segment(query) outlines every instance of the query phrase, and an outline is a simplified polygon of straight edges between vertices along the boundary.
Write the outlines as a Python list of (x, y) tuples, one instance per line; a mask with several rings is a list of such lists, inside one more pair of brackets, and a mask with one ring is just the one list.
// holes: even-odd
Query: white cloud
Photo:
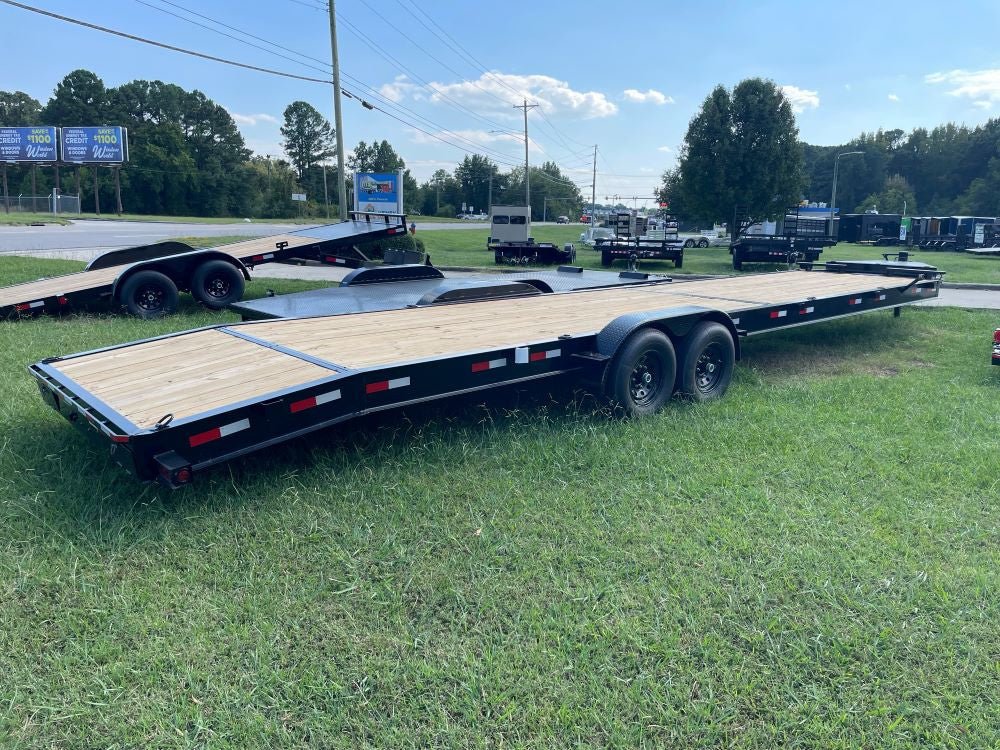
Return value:
[(624, 98), (629, 101), (639, 103), (652, 103), (658, 105), (663, 105), (674, 102), (673, 98), (653, 89), (649, 89), (644, 92), (630, 88), (623, 91)]
[(434, 91), (429, 94), (416, 89), (414, 85), (398, 80), (381, 88), (390, 87), (391, 93), (416, 98), (424, 97), (435, 104), (455, 102), (482, 114), (513, 119), (521, 116), (514, 107), (524, 98), (539, 105), (546, 114), (570, 113), (585, 119), (608, 117), (618, 113), (618, 107), (602, 93), (595, 91), (577, 91), (567, 82), (542, 74), (517, 75), (493, 71), (476, 79), (452, 83), (431, 82), (430, 87)]
[(230, 115), (238, 125), (251, 126), (255, 126), (260, 123), (278, 124), (278, 119), (271, 115), (263, 113), (255, 114), (240, 114), (227, 109)]
[(667, 145), (662, 145), (664, 146), (657, 147), (657, 149), (656, 150), (661, 152), (668, 153), (673, 153), (674, 149), (671, 147)]
[(410, 83), (407, 75), (397, 75), (392, 83), (383, 84), (378, 90), (384, 97), (395, 103), (402, 101), (409, 94), (413, 94), (416, 99), (418, 94), (413, 90), (419, 88), (416, 84)]
[(899, 102), (900, 100), (899, 96), (894, 93), (889, 93), (887, 97), (889, 101), (895, 102)]
[(818, 108), (820, 101), (817, 91), (809, 90), (792, 85), (781, 85), (781, 90), (790, 103), (795, 113), (800, 113), (808, 109), (814, 109)]
[(976, 71), (970, 71), (959, 69), (949, 71), (932, 73), (925, 76), (925, 82), (932, 85), (943, 84), (950, 87), (946, 94), (957, 97), (966, 97), (973, 100), (973, 105), (985, 109), (1000, 101), (1000, 69), (987, 69)]
[(844, 89), (847, 91), (851, 91), (852, 89), (852, 85), (849, 83), (845, 83), (844, 85)]

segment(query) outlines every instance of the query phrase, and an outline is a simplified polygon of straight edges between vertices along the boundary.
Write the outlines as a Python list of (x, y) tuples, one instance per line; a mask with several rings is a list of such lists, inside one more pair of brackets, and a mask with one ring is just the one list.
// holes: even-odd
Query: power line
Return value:
[(327, 84), (332, 81), (304, 76), (234, 61), (219, 57), (171, 45), (146, 38), (112, 29), (78, 19), (65, 16), (10, 0), (0, 0), (5, 4), (62, 21), (81, 26), (131, 40), (188, 55), (236, 67), (288, 78)]

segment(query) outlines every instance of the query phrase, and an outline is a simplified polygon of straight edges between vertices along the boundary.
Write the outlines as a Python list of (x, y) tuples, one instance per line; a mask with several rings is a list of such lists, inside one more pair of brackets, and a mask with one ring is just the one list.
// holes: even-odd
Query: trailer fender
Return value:
[(221, 260), (229, 263), (239, 269), (245, 280), (249, 281), (251, 277), (248, 269), (239, 259), (217, 250), (203, 250), (159, 259), (136, 263), (125, 268), (115, 280), (112, 289), (112, 298), (117, 299), (122, 286), (129, 277), (140, 271), (151, 270), (164, 274), (174, 282), (178, 289), (188, 289), (194, 272), (201, 264), (211, 260)]
[(739, 333), (729, 316), (717, 310), (695, 306), (673, 308), (624, 314), (608, 323), (596, 336), (596, 347), (598, 354), (609, 359), (613, 358), (627, 339), (638, 330), (648, 327), (656, 328), (667, 334), (675, 345), (698, 323), (704, 320), (718, 321), (729, 330), (734, 342), (737, 361), (741, 356)]

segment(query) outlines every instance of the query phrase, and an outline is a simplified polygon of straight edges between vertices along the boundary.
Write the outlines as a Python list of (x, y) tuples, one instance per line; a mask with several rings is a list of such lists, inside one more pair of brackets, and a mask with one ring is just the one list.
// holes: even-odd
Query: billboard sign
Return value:
[(61, 127), (61, 156), (63, 161), (73, 163), (95, 163), (104, 164), (123, 163), (128, 160), (127, 130), (119, 126), (104, 126), (100, 127)]
[(403, 197), (402, 193), (403, 171), (392, 173), (356, 173), (354, 179), (354, 210), (368, 212), (403, 213)]
[(58, 159), (56, 127), (48, 126), (37, 126), (35, 127), (0, 127), (0, 162), (54, 162)]

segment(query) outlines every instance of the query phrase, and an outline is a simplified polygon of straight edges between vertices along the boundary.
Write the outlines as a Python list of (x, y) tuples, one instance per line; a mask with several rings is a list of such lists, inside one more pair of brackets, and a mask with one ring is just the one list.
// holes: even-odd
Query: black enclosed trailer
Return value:
[(857, 243), (869, 243), (886, 245), (898, 244), (899, 239), (901, 216), (897, 214), (846, 214), (839, 218), (838, 241)]
[(156, 317), (173, 312), (177, 306), (179, 290), (188, 291), (200, 302), (213, 309), (221, 309), (241, 298), (249, 272), (256, 265), (300, 259), (311, 259), (339, 265), (350, 265), (341, 259), (355, 244), (406, 233), (405, 215), (356, 212), (350, 221), (293, 231), (283, 234), (197, 250), (181, 243), (172, 241), (108, 252), (94, 259), (83, 271), (0, 288), (0, 319), (42, 313), (60, 313), (97, 304), (116, 304), (141, 317)]
[(109, 442), (116, 458), (144, 481), (157, 479), (170, 486), (186, 485), (200, 469), (372, 412), (566, 373), (602, 392), (627, 413), (635, 416), (656, 412), (678, 390), (700, 401), (724, 394), (739, 355), (740, 337), (900, 306), (937, 295), (942, 274), (921, 262), (867, 262), (829, 262), (823, 268), (678, 283), (665, 280), (630, 286), (547, 293), (529, 287), (522, 296), (480, 299), (440, 303), (431, 298), (414, 307), (313, 318), (270, 320), (215, 326), (38, 362), (29, 368), (46, 402), (77, 424), (90, 426)]

